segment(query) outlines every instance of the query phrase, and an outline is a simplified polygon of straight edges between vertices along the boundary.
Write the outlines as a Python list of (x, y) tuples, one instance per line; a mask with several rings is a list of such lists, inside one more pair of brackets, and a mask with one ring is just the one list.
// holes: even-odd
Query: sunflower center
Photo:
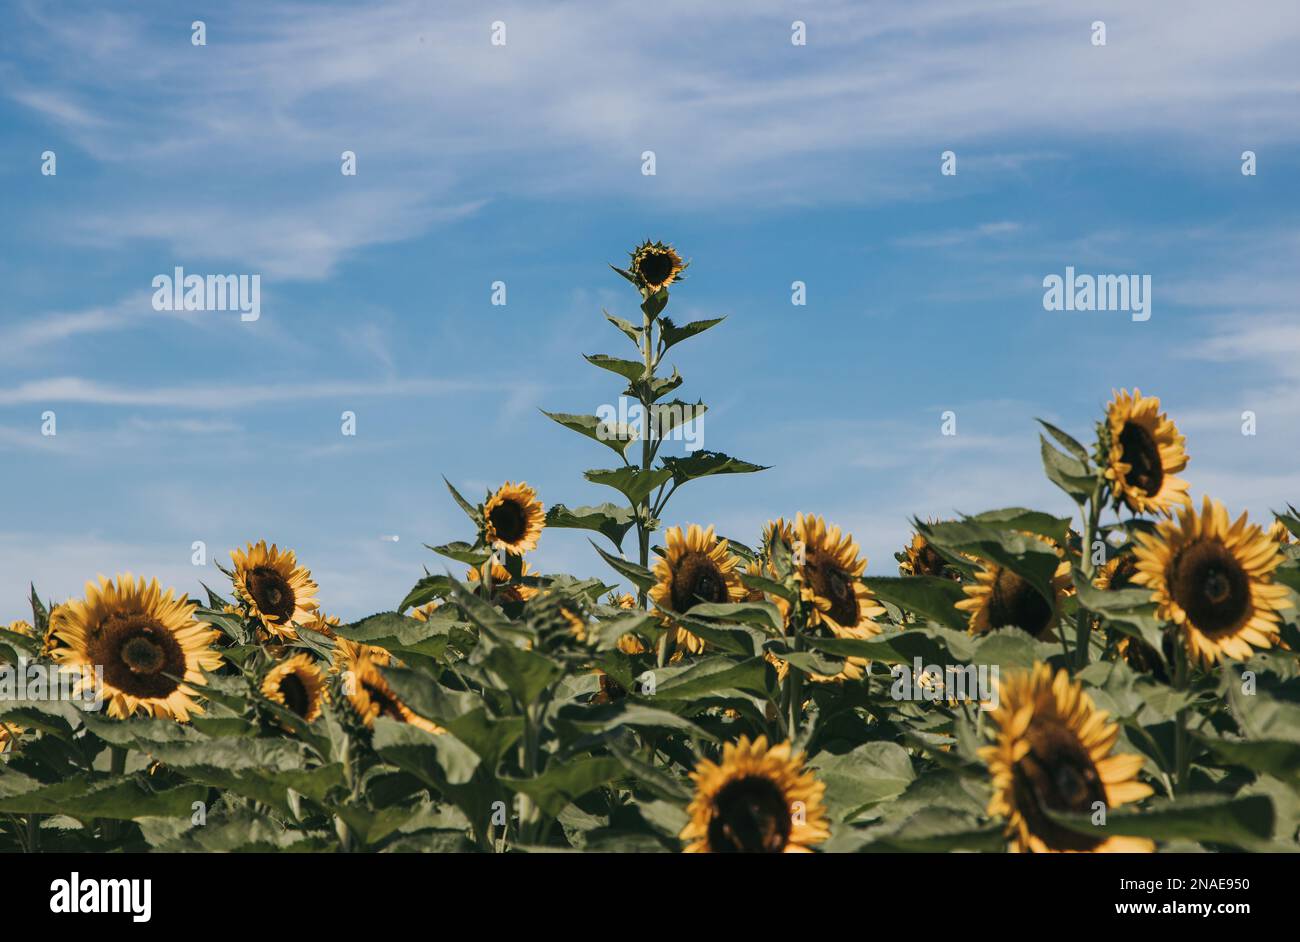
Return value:
[(700, 602), (719, 603), (728, 601), (728, 596), (726, 580), (716, 564), (705, 554), (693, 552), (683, 556), (673, 580), (672, 593), (672, 603), (675, 611), (685, 613)]
[(1130, 421), (1125, 423), (1119, 434), (1122, 460), (1131, 467), (1126, 476), (1127, 482), (1142, 490), (1148, 495), (1154, 495), (1159, 492), (1163, 479), (1164, 473), (1158, 445), (1149, 431), (1139, 424)]
[(392, 719), (404, 721), (404, 717), (398, 707), (398, 701), (386, 690), (372, 683), (365, 683), (364, 688), (369, 696), (371, 701), (378, 709), (378, 714)]
[(841, 569), (819, 558), (818, 554), (808, 553), (806, 557), (805, 569), (816, 595), (830, 601), (829, 616), (841, 627), (856, 627), (859, 621), (859, 606), (851, 577)]
[(1016, 626), (1036, 637), (1043, 633), (1051, 623), (1054, 609), (1030, 583), (1010, 570), (1000, 567), (993, 583), (989, 601), (989, 618), (991, 627)]
[(498, 538), (508, 543), (516, 543), (524, 537), (526, 530), (526, 517), (520, 505), (510, 500), (497, 505), (489, 514), (489, 519)]
[(1089, 851), (1103, 842), (1104, 838), (1074, 833), (1054, 823), (1045, 812), (1092, 814), (1096, 802), (1106, 802), (1105, 789), (1092, 758), (1071, 729), (1056, 719), (1035, 718), (1024, 735), (1031, 749), (1013, 768), (1013, 786), (1016, 806), (1031, 831), (1053, 850)]
[(708, 828), (708, 843), (711, 851), (726, 853), (780, 853), (789, 842), (792, 826), (790, 810), (783, 793), (776, 783), (765, 777), (752, 776), (734, 780), (723, 786), (714, 799), (714, 812)]
[(1171, 595), (1188, 615), (1197, 629), (1210, 635), (1235, 632), (1250, 615), (1251, 603), (1249, 580), (1247, 573), (1228, 547), (1216, 539), (1200, 539), (1184, 549), (1173, 561), (1170, 581)]
[(1108, 586), (1112, 590), (1119, 590), (1130, 586), (1133, 578), (1137, 571), (1136, 562), (1134, 556), (1123, 556), (1118, 561), (1110, 577)]
[(114, 613), (105, 618), (87, 648), (91, 663), (104, 666), (104, 683), (141, 699), (166, 698), (178, 688), (186, 670), (186, 660), (184, 651), (172, 632), (152, 617), (143, 613)]
[(306, 718), (310, 705), (310, 697), (306, 686), (300, 677), (295, 673), (289, 673), (283, 677), (280, 683), (279, 690), (284, 699), (286, 707), (302, 718)]
[(668, 254), (660, 252), (649, 252), (641, 258), (638, 268), (640, 274), (648, 285), (655, 286), (662, 284), (672, 273), (674, 265), (673, 257)]
[(280, 623), (287, 623), (291, 621), (296, 608), (296, 597), (293, 589), (283, 575), (274, 568), (263, 566), (254, 568), (248, 575), (247, 580), (248, 590), (257, 606), (259, 612), (269, 620)]
[(945, 567), (945, 560), (933, 547), (926, 543), (917, 554), (916, 574), (931, 575), (937, 576), (942, 575)]

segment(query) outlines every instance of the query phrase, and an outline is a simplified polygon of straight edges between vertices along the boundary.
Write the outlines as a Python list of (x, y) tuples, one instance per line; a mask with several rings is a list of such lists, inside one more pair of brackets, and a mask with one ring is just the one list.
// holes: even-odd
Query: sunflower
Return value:
[(649, 294), (654, 294), (678, 280), (686, 265), (672, 246), (659, 242), (647, 241), (633, 250), (630, 270), (640, 286)]
[(1245, 512), (1231, 524), (1225, 506), (1206, 497), (1199, 515), (1192, 506), (1181, 511), (1175, 520), (1160, 521), (1154, 534), (1138, 533), (1136, 582), (1151, 589), (1159, 617), (1180, 627), (1187, 654), (1207, 667), (1223, 658), (1245, 659), (1250, 656), (1252, 647), (1269, 648), (1277, 636), (1280, 610), (1291, 606), (1287, 587), (1273, 582), (1272, 572), (1284, 559), (1280, 545), (1254, 524), (1248, 524)]
[(33, 626), (29, 623), (23, 620), (16, 620), (9, 623), (6, 628), (9, 632), (27, 637), (34, 637), (35, 632)]
[(810, 852), (811, 846), (827, 840), (830, 834), (822, 798), (825, 786), (803, 767), (803, 753), (793, 754), (789, 741), (769, 748), (764, 735), (752, 742), (744, 735), (738, 742), (724, 745), (720, 764), (702, 758), (691, 775), (697, 789), (687, 810), (690, 820), (680, 835), (685, 852), (720, 852), (783, 853)]
[(17, 742), (26, 730), (22, 727), (15, 724), (12, 720), (0, 718), (0, 755), (17, 746)]
[[(697, 604), (739, 602), (745, 598), (745, 590), (735, 572), (740, 561), (730, 554), (728, 540), (716, 538), (712, 525), (705, 530), (692, 523), (684, 536), (679, 526), (665, 531), (665, 553), (657, 560), (652, 571), (658, 581), (649, 591), (649, 596), (660, 610), (677, 614), (685, 614)], [(676, 636), (677, 646), (697, 654), (704, 649), (704, 641), (679, 625)]]
[(1292, 537), (1290, 531), (1282, 520), (1276, 518), (1269, 528), (1267, 532), (1268, 537), (1281, 545), (1286, 545), (1292, 543)]
[(935, 576), (942, 577), (947, 574), (948, 561), (919, 533), (915, 533), (909, 545), (905, 548), (899, 563), (900, 574), (906, 576)]
[(1190, 505), (1187, 482), (1173, 475), (1185, 468), (1188, 462), (1183, 437), (1165, 413), (1160, 412), (1160, 399), (1153, 397), (1143, 397), (1136, 388), (1131, 395), (1127, 390), (1120, 390), (1107, 408), (1108, 463), (1105, 475), (1110, 482), (1116, 504), (1123, 502), (1134, 513), (1160, 512), (1167, 515), (1175, 505)]
[(431, 616), (440, 608), (441, 604), (437, 599), (422, 606), (413, 609), (408, 613), (410, 617), (423, 622), (429, 621)]
[(1123, 589), (1134, 588), (1133, 579), (1137, 570), (1137, 561), (1134, 555), (1119, 555), (1111, 558), (1099, 569), (1093, 581), (1095, 587), (1102, 590), (1118, 591)]
[(535, 491), (523, 482), (516, 485), (508, 481), (487, 499), (484, 509), (486, 542), (489, 546), (519, 555), (536, 548), (539, 537), (545, 525), (544, 505), (537, 499)]
[(294, 551), (281, 550), (273, 543), (269, 548), (264, 540), (254, 545), (250, 543), (246, 550), (233, 550), (231, 554), (235, 569), (233, 582), (237, 594), (248, 607), (250, 616), (258, 619), (267, 631), (281, 639), (292, 639), (297, 637), (293, 625), (312, 621), (319, 606), (315, 597), (317, 587), (306, 568), (298, 565)]
[(376, 717), (383, 716), (414, 726), (434, 735), (446, 732), (443, 728), (415, 713), (394, 692), (383, 676), (380, 667), (388, 665), (389, 661), (371, 656), (374, 649), (366, 646), (355, 646), (363, 650), (353, 652), (344, 662), (346, 670), (344, 688), (347, 699), (366, 728), (373, 728)]
[(384, 648), (350, 640), (346, 638), (336, 637), (332, 664), (330, 673), (338, 673), (351, 670), (357, 661), (367, 659), (381, 665), (386, 666), (393, 662), (392, 655)]
[[(524, 602), (536, 595), (538, 590), (534, 587), (513, 583), (509, 570), (494, 559), (490, 560), (494, 596), (501, 600), (511, 602)], [(465, 574), (469, 582), (480, 582), (483, 576), (478, 567), (473, 567)], [(521, 561), (521, 578), (532, 574), (529, 565), (526, 561)]]
[(310, 629), (331, 639), (336, 638), (335, 630), (340, 624), (340, 617), (316, 611), (310, 619), (302, 623), (302, 627)]
[(1032, 670), (1016, 672), (998, 683), (998, 707), (989, 714), (998, 731), (996, 744), (979, 750), (992, 775), (993, 795), (988, 808), (990, 815), (1006, 817), (1012, 849), (1018, 852), (1152, 852), (1152, 841), (1132, 837), (1077, 834), (1053, 822), (1046, 811), (1092, 815), (1101, 801), (1107, 810), (1148, 797), (1153, 790), (1135, 778), (1145, 762), (1141, 755), (1111, 754), (1120, 730), (1064, 670), (1054, 674), (1048, 665), (1039, 662)]
[[(969, 629), (972, 634), (980, 634), (1006, 626), (1018, 627), (1035, 637), (1045, 637), (1058, 622), (1062, 600), (1074, 592), (1069, 562), (1062, 558), (1050, 579), (1053, 596), (1051, 603), (1026, 579), (1008, 568), (988, 560), (977, 559), (980, 569), (975, 573), (975, 582), (963, 584), (962, 588), (967, 597), (955, 604), (955, 608), (969, 613)], [(1054, 547), (1059, 557), (1065, 555), (1049, 538), (1030, 534)]]
[(278, 663), (268, 672), (261, 686), (261, 692), (268, 699), (284, 707), (310, 723), (320, 716), (325, 695), (325, 679), (315, 661), (305, 652)]
[(82, 672), (81, 691), (91, 687), (95, 669), (102, 667), (104, 697), (108, 702), (108, 715), (125, 719), (137, 712), (186, 721), (191, 713), (204, 712), (194, 699), (198, 694), (189, 684), (204, 683), (203, 670), (214, 671), (222, 664), (222, 655), (210, 646), (220, 633), (192, 617), (197, 607), (183, 595), (177, 600), (170, 589), (164, 593), (155, 580), (147, 583), (126, 573), (112, 582), (101, 576), (98, 584), (87, 582), (84, 600), (70, 600), (51, 613), (51, 628), (57, 644), (50, 656), (66, 669)]

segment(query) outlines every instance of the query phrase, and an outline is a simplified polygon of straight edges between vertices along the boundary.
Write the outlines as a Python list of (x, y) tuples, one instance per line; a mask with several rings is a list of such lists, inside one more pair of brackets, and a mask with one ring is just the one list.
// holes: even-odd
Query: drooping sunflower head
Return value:
[(802, 561), (796, 567), (804, 599), (812, 603), (811, 627), (824, 623), (835, 633), (858, 630), (867, 631), (866, 638), (877, 634), (882, 630), (873, 619), (884, 614), (885, 610), (860, 580), (867, 563), (850, 535), (842, 534), (838, 526), (828, 526), (821, 517), (799, 513), (796, 518), (794, 530), (797, 556), (802, 548)]
[(631, 252), (632, 259), (629, 271), (637, 280), (639, 286), (649, 294), (653, 294), (679, 280), (686, 265), (671, 245), (647, 240)]
[(489, 497), (484, 507), (485, 525), (485, 538), (488, 545), (496, 549), (503, 549), (515, 555), (521, 555), (536, 548), (539, 537), (545, 525), (545, 517), (543, 505), (537, 498), (535, 491), (522, 482), (516, 485), (508, 481)]
[(367, 728), (373, 728), (375, 720), (381, 716), (411, 725), (435, 735), (445, 733), (444, 729), (431, 721), (418, 715), (398, 697), (382, 674), (380, 667), (386, 666), (386, 662), (378, 662), (371, 657), (369, 652), (363, 651), (348, 660), (343, 679), (344, 694), (358, 717)]
[(234, 568), (234, 586), (237, 594), (248, 608), (250, 616), (259, 620), (268, 632), (283, 639), (296, 638), (294, 625), (312, 622), (320, 603), (316, 599), (317, 586), (308, 570), (298, 564), (295, 553), (289, 549), (281, 550), (273, 543), (269, 548), (264, 540), (231, 552)]
[(1160, 521), (1154, 533), (1137, 533), (1135, 582), (1152, 589), (1159, 616), (1179, 627), (1188, 655), (1207, 667), (1224, 658), (1246, 659), (1254, 648), (1269, 648), (1276, 639), (1281, 610), (1291, 606), (1287, 587), (1273, 581), (1273, 572), (1284, 560), (1280, 545), (1254, 524), (1249, 524), (1245, 513), (1232, 523), (1224, 506), (1206, 496), (1200, 513), (1190, 507), (1181, 511), (1175, 519)]
[(1189, 505), (1188, 483), (1174, 475), (1186, 468), (1188, 458), (1184, 446), (1184, 438), (1166, 414), (1160, 411), (1160, 399), (1153, 397), (1143, 397), (1137, 388), (1131, 394), (1126, 390), (1119, 391), (1107, 408), (1106, 426), (1109, 440), (1105, 443), (1108, 465), (1105, 473), (1116, 503), (1122, 502), (1134, 513), (1170, 513), (1176, 505)]
[(320, 717), (326, 689), (324, 676), (314, 660), (307, 653), (301, 653), (277, 664), (268, 672), (261, 685), (261, 691), (267, 698), (299, 716), (308, 724)]
[(830, 837), (823, 801), (824, 784), (804, 768), (802, 753), (793, 754), (790, 742), (769, 748), (765, 736), (751, 742), (745, 735), (738, 742), (725, 744), (720, 763), (702, 758), (691, 775), (697, 790), (687, 810), (690, 820), (680, 835), (686, 852), (739, 853), (784, 853), (807, 852)]
[(653, 571), (658, 583), (649, 590), (649, 596), (660, 609), (679, 614), (685, 613), (699, 603), (724, 603), (741, 601), (745, 594), (736, 572), (739, 560), (730, 554), (728, 540), (716, 538), (713, 526), (703, 530), (693, 523), (684, 535), (679, 526), (665, 531), (665, 552), (655, 563)]
[(921, 533), (914, 533), (909, 545), (905, 547), (899, 563), (900, 574), (906, 576), (931, 576), (944, 577), (948, 572), (948, 565), (945, 559), (929, 542)]
[[(956, 608), (968, 613), (969, 630), (974, 634), (981, 634), (991, 630), (1011, 626), (1017, 627), (1036, 637), (1045, 637), (1058, 622), (1062, 602), (1073, 590), (1069, 562), (1062, 558), (1052, 576), (1050, 601), (1028, 580), (1011, 569), (988, 560), (976, 560), (980, 567), (973, 582), (963, 584), (962, 588), (967, 597), (956, 603)], [(1039, 536), (1044, 541), (1055, 547), (1058, 557), (1064, 557), (1064, 553), (1052, 540)]]
[[(514, 582), (508, 568), (492, 558), (484, 566), (491, 565), (494, 598), (509, 602), (524, 602), (538, 594), (537, 588)], [(479, 567), (471, 567), (466, 574), (467, 581), (478, 582), (482, 581), (482, 573)], [(532, 575), (529, 564), (525, 561), (521, 561), (520, 578)]]
[(999, 682), (997, 707), (990, 715), (997, 730), (997, 744), (980, 749), (992, 777), (993, 793), (988, 813), (1006, 818), (1012, 849), (1019, 852), (1148, 852), (1154, 849), (1151, 841), (1129, 837), (1079, 834), (1054, 822), (1047, 812), (1093, 815), (1100, 801), (1107, 810), (1147, 797), (1153, 789), (1136, 779), (1145, 759), (1134, 754), (1111, 754), (1120, 731), (1064, 670), (1054, 675), (1047, 664), (1039, 663), (1032, 670), (1016, 672)]
[(101, 576), (98, 583), (86, 583), (84, 599), (67, 601), (51, 614), (51, 628), (56, 644), (50, 655), (57, 662), (82, 674), (81, 689), (89, 689), (96, 667), (103, 667), (103, 694), (110, 717), (126, 718), (138, 712), (186, 721), (191, 713), (203, 712), (194, 699), (198, 694), (190, 684), (203, 683), (203, 670), (216, 671), (223, 659), (211, 645), (220, 633), (193, 618), (197, 606), (185, 597), (175, 598), (172, 590), (163, 591), (155, 580), (147, 582), (128, 573), (111, 581)]

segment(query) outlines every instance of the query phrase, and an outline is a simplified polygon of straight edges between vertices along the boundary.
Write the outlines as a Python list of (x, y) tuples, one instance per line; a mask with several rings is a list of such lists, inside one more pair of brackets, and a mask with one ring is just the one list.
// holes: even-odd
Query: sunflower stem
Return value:
[[(1187, 790), (1189, 771), (1189, 763), (1187, 733), (1187, 712), (1185, 707), (1180, 707), (1176, 716), (1175, 739), (1175, 778), (1177, 791), (1180, 795)], [(1181, 644), (1175, 644), (1174, 666), (1175, 670), (1174, 684), (1176, 691), (1183, 692), (1188, 688), (1188, 662), (1186, 650)]]
[[(1081, 569), (1086, 581), (1091, 584), (1094, 573), (1092, 561), (1092, 547), (1100, 516), (1099, 500), (1100, 494), (1100, 483), (1089, 498), (1086, 513), (1080, 508), (1084, 526), (1081, 549)], [(1076, 615), (1076, 669), (1081, 670), (1086, 667), (1089, 661), (1092, 624), (1091, 614), (1083, 605), (1079, 605)]]
[[(110, 775), (116, 777), (124, 775), (127, 757), (127, 750), (124, 746), (111, 745), (110, 750)], [(109, 820), (104, 823), (103, 830), (104, 840), (114, 843), (120, 838), (120, 822), (113, 820)]]
[(27, 844), (26, 849), (28, 853), (40, 853), (40, 829), (41, 815), (34, 813), (30, 813), (27, 817), (26, 825), (27, 829)]

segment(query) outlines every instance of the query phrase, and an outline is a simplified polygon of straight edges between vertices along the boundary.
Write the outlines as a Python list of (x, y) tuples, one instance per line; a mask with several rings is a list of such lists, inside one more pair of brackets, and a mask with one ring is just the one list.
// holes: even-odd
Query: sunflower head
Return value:
[(298, 565), (295, 553), (289, 549), (281, 550), (273, 543), (269, 548), (264, 540), (231, 552), (234, 569), (233, 580), (236, 593), (248, 609), (249, 615), (258, 620), (266, 631), (283, 640), (297, 637), (293, 625), (313, 622), (320, 603), (314, 598), (318, 588), (307, 568)]
[(341, 623), (339, 616), (325, 614), (317, 610), (310, 619), (302, 623), (302, 626), (332, 639), (336, 638), (335, 630)]
[[(491, 567), (494, 598), (500, 601), (522, 603), (535, 596), (538, 590), (534, 587), (512, 582), (511, 572), (493, 557), (483, 565)], [(476, 583), (482, 581), (482, 573), (479, 567), (471, 567), (466, 574), (467, 581)], [(527, 562), (521, 560), (520, 577), (533, 575)]]
[(1137, 561), (1135, 555), (1116, 555), (1102, 565), (1094, 578), (1094, 586), (1099, 589), (1113, 591), (1138, 587), (1134, 584), (1134, 577), (1137, 571)]
[(640, 288), (648, 295), (652, 295), (669, 286), (678, 280), (683, 280), (682, 272), (687, 266), (671, 245), (647, 240), (632, 251), (630, 270)]
[(1292, 542), (1292, 536), (1290, 531), (1284, 522), (1280, 519), (1275, 519), (1267, 531), (1268, 536), (1280, 545), (1286, 546)]
[(812, 602), (810, 626), (825, 624), (834, 632), (863, 631), (868, 638), (882, 631), (873, 619), (886, 613), (860, 579), (867, 563), (850, 535), (842, 534), (838, 526), (828, 526), (822, 517), (799, 513), (795, 519), (795, 546), (802, 546), (802, 562), (795, 561), (803, 599)]
[(264, 696), (310, 723), (320, 716), (326, 688), (324, 676), (314, 660), (307, 653), (301, 653), (277, 664), (268, 672), (261, 685), (261, 691)]
[[(728, 540), (716, 537), (712, 525), (704, 530), (693, 523), (684, 535), (679, 526), (665, 531), (663, 555), (655, 562), (653, 573), (657, 581), (649, 591), (649, 597), (660, 610), (673, 614), (684, 614), (698, 604), (739, 602), (745, 598), (745, 590), (736, 572), (740, 560), (730, 554)], [(693, 653), (703, 650), (703, 641), (679, 626), (676, 639), (677, 643)]]
[(806, 852), (830, 836), (822, 798), (825, 786), (803, 767), (803, 753), (793, 754), (790, 742), (769, 748), (765, 736), (752, 742), (743, 735), (738, 742), (725, 744), (720, 763), (701, 758), (691, 776), (695, 783), (695, 795), (687, 810), (690, 819), (680, 836), (686, 852), (747, 853), (783, 853)]
[(980, 567), (973, 582), (963, 584), (962, 589), (967, 597), (956, 603), (956, 608), (968, 613), (969, 630), (974, 634), (981, 634), (991, 630), (1011, 626), (1017, 627), (1038, 638), (1046, 637), (1058, 622), (1062, 602), (1073, 590), (1069, 562), (1064, 559), (1065, 552), (1052, 541), (1044, 537), (1033, 535), (1052, 545), (1061, 559), (1052, 576), (1050, 601), (1025, 578), (1006, 566), (987, 560), (976, 560)]
[(1170, 513), (1176, 505), (1189, 505), (1188, 483), (1174, 475), (1186, 468), (1189, 459), (1184, 449), (1184, 438), (1166, 414), (1160, 411), (1160, 399), (1153, 397), (1143, 397), (1136, 388), (1131, 394), (1126, 390), (1118, 391), (1107, 408), (1106, 435), (1103, 446), (1107, 462), (1106, 475), (1116, 505), (1123, 503), (1134, 513)]
[(202, 713), (193, 684), (203, 684), (203, 670), (215, 671), (222, 662), (221, 654), (210, 646), (220, 633), (192, 617), (197, 607), (184, 596), (176, 599), (172, 590), (163, 592), (156, 581), (138, 580), (128, 573), (111, 581), (101, 576), (98, 583), (86, 583), (84, 599), (67, 601), (51, 614), (51, 629), (56, 642), (50, 656), (58, 663), (83, 674), (82, 688), (87, 690), (96, 668), (103, 667), (103, 690), (110, 717), (126, 718), (137, 712), (186, 721), (191, 713)]
[(1032, 670), (1017, 672), (999, 682), (997, 708), (990, 714), (997, 731), (997, 744), (980, 749), (992, 776), (993, 794), (988, 810), (991, 815), (1005, 817), (1012, 849), (1021, 852), (1148, 852), (1154, 849), (1151, 841), (1137, 838), (1076, 833), (1055, 823), (1047, 812), (1093, 815), (1100, 801), (1106, 810), (1147, 797), (1153, 790), (1136, 779), (1145, 759), (1135, 754), (1111, 754), (1120, 731), (1063, 670), (1055, 675), (1047, 664), (1038, 663)]
[(357, 716), (368, 729), (373, 727), (376, 719), (381, 716), (414, 726), (434, 735), (445, 733), (443, 728), (417, 714), (406, 705), (391, 688), (380, 669), (390, 662), (371, 656), (376, 649), (365, 646), (355, 646), (347, 651), (344, 661), (343, 688), (345, 696)]
[(1273, 572), (1284, 560), (1280, 545), (1254, 524), (1248, 524), (1245, 512), (1232, 523), (1224, 506), (1206, 496), (1200, 514), (1192, 507), (1181, 510), (1175, 519), (1160, 521), (1154, 533), (1137, 533), (1135, 582), (1152, 590), (1159, 617), (1179, 627), (1187, 654), (1207, 667), (1224, 658), (1246, 659), (1254, 648), (1268, 648), (1276, 641), (1281, 610), (1292, 606), (1287, 587), (1273, 582)]
[(539, 537), (545, 525), (545, 517), (543, 505), (537, 498), (535, 491), (522, 482), (516, 485), (508, 481), (489, 497), (484, 506), (485, 541), (492, 548), (505, 550), (515, 555), (521, 555), (536, 548)]
[(0, 717), (0, 755), (15, 748), (20, 738), (26, 730), (9, 719)]
[(942, 577), (949, 575), (948, 564), (944, 557), (919, 533), (915, 533), (911, 541), (901, 554), (895, 554), (899, 561), (900, 574), (906, 576), (933, 576)]
[(16, 620), (9, 623), (6, 628), (9, 632), (27, 637), (34, 637), (35, 631), (31, 624), (23, 620)]

